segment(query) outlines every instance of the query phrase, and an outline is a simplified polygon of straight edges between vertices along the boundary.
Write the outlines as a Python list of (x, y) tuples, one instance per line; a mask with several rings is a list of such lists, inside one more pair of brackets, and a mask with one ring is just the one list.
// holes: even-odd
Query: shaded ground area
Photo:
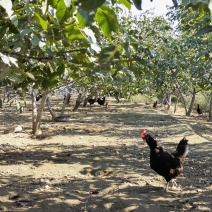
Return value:
[[(153, 110), (151, 105), (128, 103), (118, 105), (111, 101), (107, 110), (96, 105), (92, 108), (80, 108), (79, 112), (73, 113), (70, 108), (67, 113), (71, 118), (70, 122), (52, 122), (48, 112), (45, 112), (42, 127), (46, 136), (36, 139), (32, 139), (30, 134), (31, 128), (30, 112), (26, 111), (22, 115), (16, 113), (14, 109), (6, 107), (0, 110), (0, 118), (1, 122), (0, 129), (0, 211), (39, 211), (64, 212), (69, 211), (78, 212), (101, 212), (105, 211), (112, 212), (153, 212), (158, 211), (162, 212), (175, 211), (211, 211), (212, 187), (211, 181), (212, 171), (211, 163), (212, 149), (212, 124), (208, 122), (202, 117), (195, 114), (191, 117), (185, 117), (180, 109), (177, 114), (167, 114), (161, 109)], [(141, 141), (139, 133), (141, 128), (145, 128), (168, 150), (174, 150), (178, 142), (185, 136), (189, 140), (190, 148), (190, 153), (184, 165), (184, 173), (177, 179), (180, 189), (164, 193), (165, 180), (149, 169), (149, 150), (146, 144)], [(3, 134), (4, 127), (20, 124), (24, 129), (22, 133)]]

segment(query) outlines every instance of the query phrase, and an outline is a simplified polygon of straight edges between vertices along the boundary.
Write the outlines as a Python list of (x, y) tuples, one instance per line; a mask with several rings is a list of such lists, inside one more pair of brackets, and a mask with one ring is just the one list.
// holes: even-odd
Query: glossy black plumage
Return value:
[(100, 106), (104, 105), (105, 103), (105, 97), (101, 97), (103, 98), (98, 98), (97, 101)]
[(196, 109), (198, 114), (200, 114), (198, 115), (202, 114), (202, 112), (200, 108), (200, 106), (201, 105), (197, 104), (197, 109)]
[(38, 95), (36, 95), (36, 101), (39, 101), (42, 97), (42, 95), (40, 94)]
[(95, 103), (96, 102), (96, 98), (89, 98), (88, 101), (90, 104), (91, 105)]
[(153, 108), (157, 109), (157, 102), (156, 100), (153, 104)]
[(173, 153), (167, 152), (169, 151), (164, 150), (162, 146), (158, 146), (158, 142), (152, 137), (144, 132), (142, 135), (143, 140), (145, 140), (148, 145), (150, 149), (150, 165), (151, 169), (152, 169), (160, 175), (164, 177), (167, 182), (166, 191), (167, 189), (170, 181), (171, 181), (183, 172), (183, 162), (188, 153), (188, 140), (185, 139), (187, 138), (183, 138), (179, 143), (176, 149)]

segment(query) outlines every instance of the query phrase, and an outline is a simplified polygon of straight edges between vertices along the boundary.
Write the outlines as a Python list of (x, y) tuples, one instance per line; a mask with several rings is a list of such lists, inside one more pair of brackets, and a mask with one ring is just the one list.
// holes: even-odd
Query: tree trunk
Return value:
[(89, 97), (86, 97), (83, 102), (83, 107), (86, 107), (88, 102)]
[(187, 113), (186, 103), (185, 99), (182, 93), (180, 93), (181, 99), (182, 97), (183, 104), (185, 111), (186, 117), (187, 115), (188, 111)]
[(4, 107), (3, 106), (3, 102), (1, 98), (0, 100), (0, 108)]
[(172, 95), (170, 94), (168, 94), (167, 105), (165, 109), (168, 111), (170, 110), (171, 102)]
[(193, 88), (192, 97), (189, 109), (186, 115), (189, 116), (190, 116), (192, 111), (195, 99), (196, 95), (196, 90), (197, 89)]
[(209, 120), (212, 121), (212, 96), (211, 96), (209, 110)]
[(115, 100), (116, 98), (117, 103), (121, 103), (120, 102), (119, 94), (114, 94)]
[(70, 100), (71, 95), (72, 94), (68, 93), (65, 98), (63, 104), (61, 111), (60, 116), (63, 116), (65, 111), (66, 106), (68, 105)]
[(37, 135), (42, 134), (42, 132), (40, 128), (41, 119), (43, 110), (48, 93), (47, 91), (42, 93), (42, 96), (39, 108), (38, 109), (37, 111), (36, 96), (36, 94), (33, 90), (32, 95), (32, 133), (33, 135)]
[(172, 101), (171, 103), (172, 95), (170, 93), (168, 96), (168, 103), (171, 107), (171, 105)]
[(179, 92), (177, 95), (175, 104), (174, 109), (174, 113), (176, 113), (179, 99)]
[(47, 97), (46, 102), (48, 109), (52, 117), (52, 120), (55, 121), (56, 119), (56, 117), (51, 106), (51, 104), (49, 100), (49, 97)]
[(83, 100), (82, 93), (79, 93), (78, 97), (76, 101), (76, 103), (74, 107), (73, 111), (77, 111), (79, 107)]

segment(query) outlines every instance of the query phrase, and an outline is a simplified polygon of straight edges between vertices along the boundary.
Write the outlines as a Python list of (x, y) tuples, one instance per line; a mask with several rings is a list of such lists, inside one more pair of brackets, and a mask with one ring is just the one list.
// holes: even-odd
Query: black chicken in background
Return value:
[(196, 110), (199, 115), (202, 114), (202, 109), (201, 111), (200, 106), (201, 105), (197, 104), (197, 109)]
[(88, 101), (90, 105), (92, 105), (96, 102), (96, 98), (94, 98), (90, 97), (89, 99), (88, 97)]
[(36, 96), (36, 101), (38, 101), (43, 97), (41, 96), (43, 95), (39, 94), (37, 95)]
[(162, 146), (158, 146), (158, 142), (152, 137), (148, 134), (147, 134), (145, 129), (141, 130), (141, 136), (143, 140), (147, 143), (150, 149), (150, 165), (151, 169), (152, 169), (160, 175), (164, 177), (167, 183), (165, 189), (167, 192), (170, 182), (172, 187), (177, 185), (174, 179), (183, 172), (183, 163), (188, 153), (189, 148), (188, 147), (188, 140), (184, 137), (179, 143), (175, 151), (176, 152), (171, 153), (167, 151), (164, 150)]
[(153, 108), (157, 109), (157, 102), (156, 100), (153, 104)]
[(101, 98), (100, 97), (98, 98), (97, 99), (98, 104), (101, 106), (103, 106), (105, 103), (105, 96)]

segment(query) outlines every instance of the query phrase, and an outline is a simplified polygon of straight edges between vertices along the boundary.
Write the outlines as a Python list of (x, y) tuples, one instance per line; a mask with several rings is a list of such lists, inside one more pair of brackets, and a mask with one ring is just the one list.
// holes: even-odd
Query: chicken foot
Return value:
[(168, 182), (167, 183), (165, 189), (166, 193), (168, 190), (168, 188), (171, 183), (171, 188), (174, 189), (172, 188), (177, 188), (178, 186), (175, 179), (173, 179)]

